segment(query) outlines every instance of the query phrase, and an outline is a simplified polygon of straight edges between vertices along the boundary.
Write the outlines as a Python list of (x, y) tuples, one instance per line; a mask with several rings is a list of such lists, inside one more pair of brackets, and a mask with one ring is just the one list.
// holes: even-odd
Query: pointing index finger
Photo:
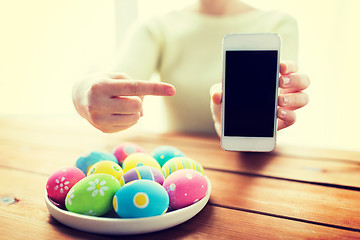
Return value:
[(143, 96), (147, 95), (162, 96), (173, 96), (175, 93), (175, 87), (171, 84), (160, 82), (155, 82), (140, 80), (110, 80), (108, 83), (107, 90), (108, 94), (112, 96)]

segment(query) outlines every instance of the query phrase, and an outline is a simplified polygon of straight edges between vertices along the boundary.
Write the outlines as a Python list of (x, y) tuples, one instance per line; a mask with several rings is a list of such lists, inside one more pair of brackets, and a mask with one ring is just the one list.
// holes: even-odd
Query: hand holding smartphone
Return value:
[(266, 152), (271, 151), (276, 147), (278, 83), (281, 40), (277, 34), (265, 33), (267, 34), (231, 34), (226, 36), (223, 40), (223, 89), (222, 112), (222, 128), (221, 145), (225, 150), (236, 151), (249, 151)]

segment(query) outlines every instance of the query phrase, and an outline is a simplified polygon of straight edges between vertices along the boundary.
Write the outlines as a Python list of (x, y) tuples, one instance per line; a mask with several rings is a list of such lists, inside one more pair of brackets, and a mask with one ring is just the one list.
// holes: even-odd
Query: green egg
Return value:
[(117, 191), (120, 187), (120, 184), (118, 180), (112, 176), (104, 173), (99, 174), (91, 175), (81, 180), (74, 185), (68, 193), (65, 200), (65, 204), (68, 211), (85, 215), (96, 216), (101, 216), (105, 214), (112, 209), (112, 201), (113, 197)]

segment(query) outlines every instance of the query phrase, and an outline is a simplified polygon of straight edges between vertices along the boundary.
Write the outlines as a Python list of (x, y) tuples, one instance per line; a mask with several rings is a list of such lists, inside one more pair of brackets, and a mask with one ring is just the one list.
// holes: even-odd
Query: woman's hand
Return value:
[[(280, 62), (280, 74), (279, 83), (280, 91), (278, 99), (278, 106), (279, 106), (277, 115), (278, 119), (278, 130), (283, 129), (295, 123), (296, 119), (296, 115), (294, 110), (304, 107), (309, 101), (308, 95), (302, 91), (308, 87), (310, 83), (308, 76), (304, 74), (298, 72), (298, 68), (297, 64), (291, 61)], [(221, 136), (221, 114), (222, 92), (222, 85), (223, 84), (219, 83), (212, 86), (210, 90), (211, 100), (211, 104), (210, 104), (212, 115), (214, 122), (215, 129), (218, 135)]]
[(167, 96), (171, 96), (175, 94), (175, 89), (172, 85), (164, 83), (136, 80), (132, 80), (125, 74), (94, 74), (86, 77), (77, 83), (74, 87), (73, 96), (73, 100), (75, 107), (79, 114), (90, 122), (96, 128), (106, 133), (111, 133), (124, 130), (136, 124), (139, 119), (143, 114), (142, 109), (143, 100), (145, 95)]
[(279, 80), (280, 93), (278, 99), (278, 130), (283, 129), (294, 124), (296, 120), (296, 116), (294, 110), (304, 107), (309, 101), (308, 95), (304, 92), (301, 91), (305, 90), (310, 84), (309, 78), (306, 74), (298, 73), (298, 68), (297, 64), (291, 61), (290, 61), (280, 63), (280, 82)]

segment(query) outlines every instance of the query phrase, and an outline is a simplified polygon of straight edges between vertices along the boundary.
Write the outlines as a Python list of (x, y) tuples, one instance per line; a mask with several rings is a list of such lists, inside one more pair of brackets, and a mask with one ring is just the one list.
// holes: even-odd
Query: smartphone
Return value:
[(231, 34), (224, 37), (223, 42), (223, 71), (222, 126), (221, 144), (224, 150), (235, 151), (266, 152), (274, 150), (276, 143), (277, 121), (277, 111), (279, 68), (281, 41), (279, 35), (270, 33), (264, 34)]

